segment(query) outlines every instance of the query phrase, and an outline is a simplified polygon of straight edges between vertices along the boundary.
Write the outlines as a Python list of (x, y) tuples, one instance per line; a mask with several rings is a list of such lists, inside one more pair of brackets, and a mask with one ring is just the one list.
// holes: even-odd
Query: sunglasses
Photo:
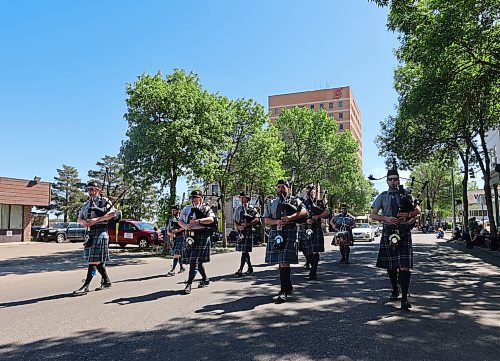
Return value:
[(397, 181), (400, 179), (398, 178), (387, 178), (388, 181)]
[(87, 192), (91, 191), (95, 191), (100, 189), (98, 188), (94, 188), (93, 187), (85, 189), (87, 190)]

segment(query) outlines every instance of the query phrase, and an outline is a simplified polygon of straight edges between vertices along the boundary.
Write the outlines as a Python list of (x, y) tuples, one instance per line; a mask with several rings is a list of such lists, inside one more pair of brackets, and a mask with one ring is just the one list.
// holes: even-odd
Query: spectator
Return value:
[(488, 231), (484, 229), (483, 225), (479, 225), (476, 230), (474, 236), (474, 238), (472, 240), (472, 244), (475, 246), (485, 246), (486, 242), (486, 237), (489, 233)]
[(444, 233), (443, 229), (438, 226), (437, 229), (437, 233), (436, 238), (439, 239), (443, 239), (444, 237)]
[(451, 240), (453, 241), (457, 241), (461, 239), (462, 237), (461, 231), (460, 230), (458, 226), (456, 226), (453, 231)]

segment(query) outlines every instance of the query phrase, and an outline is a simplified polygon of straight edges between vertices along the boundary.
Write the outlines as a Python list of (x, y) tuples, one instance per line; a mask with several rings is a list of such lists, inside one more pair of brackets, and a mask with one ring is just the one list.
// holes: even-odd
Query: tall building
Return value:
[(324, 109), (327, 113), (337, 121), (339, 131), (337, 132), (341, 133), (349, 129), (353, 137), (358, 143), (358, 157), (360, 166), (362, 170), (362, 151), (361, 114), (358, 108), (350, 86), (343, 87), (293, 93), (276, 95), (272, 95), (268, 97), (268, 107), (270, 114), (270, 119), (273, 123), (285, 108), (306, 107), (316, 110)]

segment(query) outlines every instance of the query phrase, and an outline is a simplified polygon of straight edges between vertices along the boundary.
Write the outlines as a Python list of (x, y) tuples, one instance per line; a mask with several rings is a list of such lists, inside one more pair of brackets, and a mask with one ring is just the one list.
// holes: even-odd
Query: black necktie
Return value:
[(280, 196), (278, 199), (277, 209), (276, 214), (276, 219), (281, 219), (282, 215), (282, 204), (284, 200), (284, 198)]
[(396, 195), (395, 193), (391, 193), (391, 208), (392, 216), (395, 217), (396, 217), (399, 212), (399, 203), (396, 197)]

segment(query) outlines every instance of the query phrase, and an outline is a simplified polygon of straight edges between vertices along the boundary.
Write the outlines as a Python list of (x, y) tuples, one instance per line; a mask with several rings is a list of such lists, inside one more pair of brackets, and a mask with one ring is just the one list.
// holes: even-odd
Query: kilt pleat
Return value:
[(321, 225), (318, 226), (313, 224), (312, 231), (313, 229), (313, 233), (309, 238), (306, 234), (306, 228), (301, 226), (298, 231), (299, 247), (306, 254), (310, 254), (320, 252), (325, 252), (324, 240), (324, 236), (323, 231)]
[(236, 251), (243, 252), (252, 252), (253, 246), (253, 241), (254, 231), (251, 229), (246, 229), (241, 232), (242, 233), (244, 237), (241, 241), (238, 237), (236, 240)]
[[(210, 238), (207, 233), (202, 233), (194, 236), (194, 243), (190, 249), (185, 247), (182, 256), (182, 262), (185, 264), (189, 264), (193, 262), (197, 263), (202, 262), (210, 262), (210, 258), (211, 246)], [(186, 242), (184, 240), (184, 246), (186, 246)]]
[(389, 243), (389, 236), (386, 234), (382, 234), (376, 266), (380, 268), (388, 269), (411, 268), (413, 267), (413, 251), (411, 233), (401, 234), (400, 246), (396, 247), (392, 247)]
[(108, 232), (104, 231), (97, 235), (89, 235), (92, 241), (92, 246), (84, 248), (84, 253), (83, 258), (84, 262), (100, 262), (104, 263), (109, 261), (109, 237)]
[(170, 254), (173, 255), (178, 255), (182, 256), (184, 249), (185, 245), (184, 244), (184, 235), (182, 234), (177, 234), (175, 238), (173, 240), (173, 246), (170, 251)]
[(285, 249), (278, 251), (274, 249), (274, 239), (278, 233), (275, 229), (271, 229), (266, 247), (266, 251), (265, 262), (272, 264), (285, 262), (294, 264), (298, 264), (298, 249), (297, 234), (297, 230), (294, 226), (294, 228), (286, 228), (279, 232), (283, 238), (285, 242)]

